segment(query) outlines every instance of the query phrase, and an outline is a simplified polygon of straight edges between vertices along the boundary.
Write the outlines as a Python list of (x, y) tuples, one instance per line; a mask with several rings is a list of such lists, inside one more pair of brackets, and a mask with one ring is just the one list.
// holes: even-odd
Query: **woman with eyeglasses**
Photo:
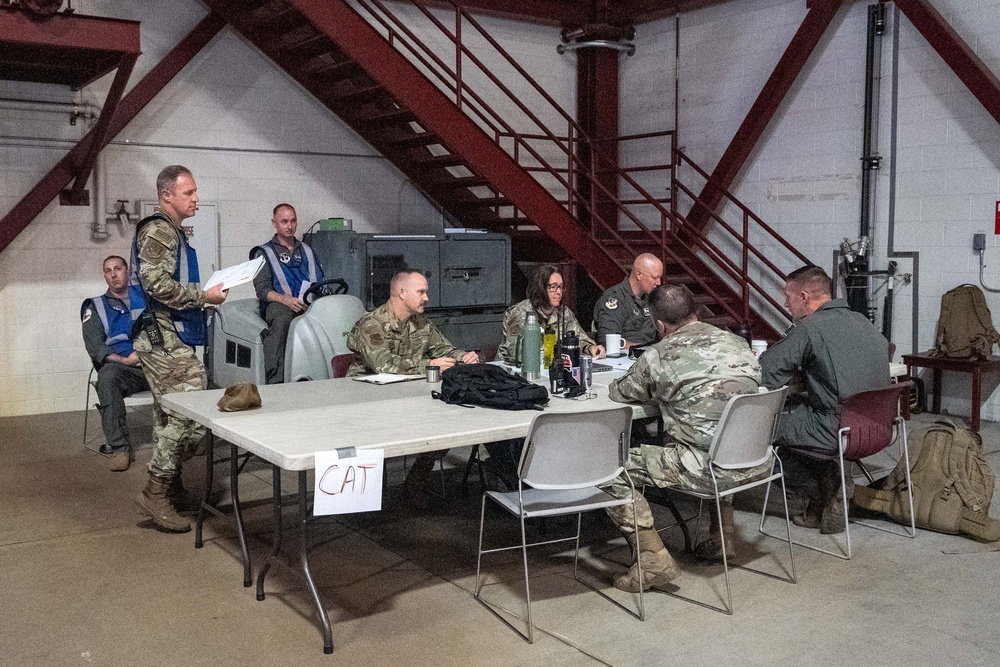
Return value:
[(538, 267), (531, 277), (526, 291), (528, 298), (508, 308), (505, 314), (503, 325), (503, 339), (498, 351), (498, 358), (505, 363), (519, 364), (518, 342), (524, 323), (526, 313), (533, 310), (537, 314), (539, 323), (544, 331), (555, 331), (561, 312), (563, 320), (563, 332), (576, 332), (579, 339), (581, 353), (597, 358), (604, 358), (605, 349), (584, 332), (571, 310), (562, 305), (564, 287), (563, 278), (555, 265), (543, 265)]

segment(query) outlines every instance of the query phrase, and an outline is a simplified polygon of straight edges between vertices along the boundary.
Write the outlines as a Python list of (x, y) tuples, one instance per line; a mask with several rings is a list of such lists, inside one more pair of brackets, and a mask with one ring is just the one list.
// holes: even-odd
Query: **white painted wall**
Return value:
[[(885, 269), (889, 218), (891, 105), (893, 31), (899, 29), (898, 76), (899, 105), (895, 215), (895, 250), (920, 252), (917, 350), (932, 348), (942, 292), (963, 282), (978, 283), (978, 257), (971, 250), (973, 232), (987, 231), (990, 248), (999, 245), (992, 232), (995, 202), (1000, 198), (1000, 128), (904, 16), (895, 27), (891, 4), (889, 28), (883, 43), (881, 116), (879, 150), (884, 159), (877, 176), (879, 201), (874, 236), (874, 268)], [(734, 193), (817, 264), (832, 269), (832, 252), (844, 237), (858, 238), (865, 45), (867, 3), (850, 3), (841, 10), (776, 115), (733, 189)], [(803, 0), (734, 0), (681, 16), (679, 142), (705, 169), (713, 169), (807, 11)], [(673, 127), (675, 27), (673, 17), (638, 27), (638, 55), (622, 60), (622, 132), (654, 131)], [(999, 2), (979, 0), (933, 0), (934, 5), (996, 73), (1000, 51), (995, 32), (1000, 12)], [(912, 286), (897, 287), (893, 337), (900, 355), (912, 350)], [(970, 414), (968, 376), (946, 377), (944, 407), (958, 414)], [(1000, 378), (988, 378), (983, 392), (990, 397), (983, 418), (997, 419), (1000, 397), (995, 391)], [(795, 268), (796, 262), (774, 250), (772, 255), (783, 269)], [(1000, 314), (1000, 294), (986, 295), (994, 314)], [(901, 272), (913, 271), (910, 260), (897, 259)], [(1000, 276), (987, 276), (989, 284), (1000, 285)]]
[[(117, 199), (152, 199), (156, 174), (165, 164), (180, 163), (192, 168), (203, 200), (219, 203), (221, 262), (227, 264), (244, 260), (250, 247), (271, 237), (270, 209), (285, 200), (297, 206), (301, 232), (317, 219), (329, 216), (350, 217), (357, 231), (440, 232), (443, 220), (431, 204), (394, 168), (252, 46), (225, 28), (102, 153), (106, 166), (106, 204), (111, 212)], [(104, 292), (100, 261), (110, 253), (127, 255), (132, 231), (110, 226), (111, 237), (102, 243), (90, 239), (92, 209), (51, 204), (0, 255), (0, 417), (81, 409), (89, 363), (80, 336), (79, 309), (82, 299)], [(0, 215), (5, 215), (86, 131), (83, 123), (71, 127), (65, 114), (14, 111), (0, 104)], [(80, 13), (141, 20), (142, 53), (130, 83), (134, 84), (204, 17), (206, 9), (198, 0), (79, 0), (73, 4)], [(490, 26), (509, 49), (544, 78), (571, 110), (575, 86), (571, 66), (555, 55), (556, 29), (521, 28), (521, 24), (490, 19)], [(76, 94), (62, 87), (0, 81), (0, 98), (103, 102), (111, 76)], [(234, 292), (230, 298), (253, 296), (248, 285)]]

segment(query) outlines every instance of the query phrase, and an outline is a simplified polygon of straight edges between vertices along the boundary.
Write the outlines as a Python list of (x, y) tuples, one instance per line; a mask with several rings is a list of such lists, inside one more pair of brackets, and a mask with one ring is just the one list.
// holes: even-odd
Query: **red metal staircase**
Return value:
[[(645, 134), (644, 138), (666, 137), (670, 143), (661, 150), (663, 164), (628, 167), (599, 163), (594, 151), (577, 150), (591, 142), (574, 119), (554, 101), (472, 16), (454, 4), (454, 28), (417, 2), (396, 3), (391, 10), (379, 0), (225, 0), (203, 1), (400, 169), (458, 225), (518, 233), (538, 228), (576, 260), (602, 289), (620, 281), (635, 255), (649, 251), (664, 259), (666, 281), (689, 284), (702, 306), (702, 318), (722, 326), (748, 322), (759, 337), (776, 338), (774, 325), (785, 314), (773, 297), (784, 274), (752, 241), (756, 239), (793, 256), (784, 266), (802, 264), (807, 260), (729, 194), (725, 210), (742, 214), (735, 226), (716, 214), (714, 226), (703, 232), (687, 223), (677, 204), (680, 197), (688, 211), (698, 200), (693, 188), (680, 182), (678, 164), (689, 177), (708, 177), (676, 148), (673, 133)], [(507, 75), (512, 71), (545, 109), (530, 109), (483, 61), (502, 64)], [(633, 194), (621, 200), (602, 186), (610, 172)], [(657, 173), (656, 187), (669, 190), (671, 196), (658, 199), (651, 195), (650, 174)], [(425, 41), (440, 41), (444, 36), (446, 48), (431, 49)], [(757, 314), (758, 306), (769, 312), (770, 321)], [(463, 31), (475, 38), (463, 40)]]

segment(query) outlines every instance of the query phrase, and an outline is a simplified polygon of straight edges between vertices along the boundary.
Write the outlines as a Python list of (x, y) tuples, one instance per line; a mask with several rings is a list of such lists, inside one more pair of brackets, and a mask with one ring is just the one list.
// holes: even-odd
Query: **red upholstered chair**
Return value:
[[(861, 460), (880, 452), (896, 442), (899, 446), (899, 455), (905, 465), (911, 523), (908, 531), (902, 531), (870, 523), (854, 522), (862, 525), (912, 538), (916, 535), (911, 484), (909, 475), (910, 467), (905, 422), (899, 415), (900, 395), (908, 399), (911, 382), (904, 382), (889, 385), (885, 388), (858, 393), (842, 401), (839, 435), (840, 446), (838, 458), (842, 485), (846, 482), (848, 467), (844, 464), (856, 463), (870, 482), (874, 481)], [(846, 546), (837, 540), (838, 551), (832, 551), (813, 545), (795, 541), (797, 545), (844, 559), (850, 559), (852, 555), (847, 496), (843, 498), (844, 507)]]
[(341, 378), (346, 377), (347, 372), (354, 357), (353, 353), (335, 355), (331, 360), (333, 378)]

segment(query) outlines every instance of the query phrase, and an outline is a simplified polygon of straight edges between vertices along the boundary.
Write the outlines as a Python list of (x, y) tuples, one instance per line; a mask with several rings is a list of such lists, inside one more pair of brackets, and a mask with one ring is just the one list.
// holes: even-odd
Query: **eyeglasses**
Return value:
[(564, 290), (564, 285), (560, 283), (551, 283), (546, 285), (546, 289), (550, 292), (560, 292)]

